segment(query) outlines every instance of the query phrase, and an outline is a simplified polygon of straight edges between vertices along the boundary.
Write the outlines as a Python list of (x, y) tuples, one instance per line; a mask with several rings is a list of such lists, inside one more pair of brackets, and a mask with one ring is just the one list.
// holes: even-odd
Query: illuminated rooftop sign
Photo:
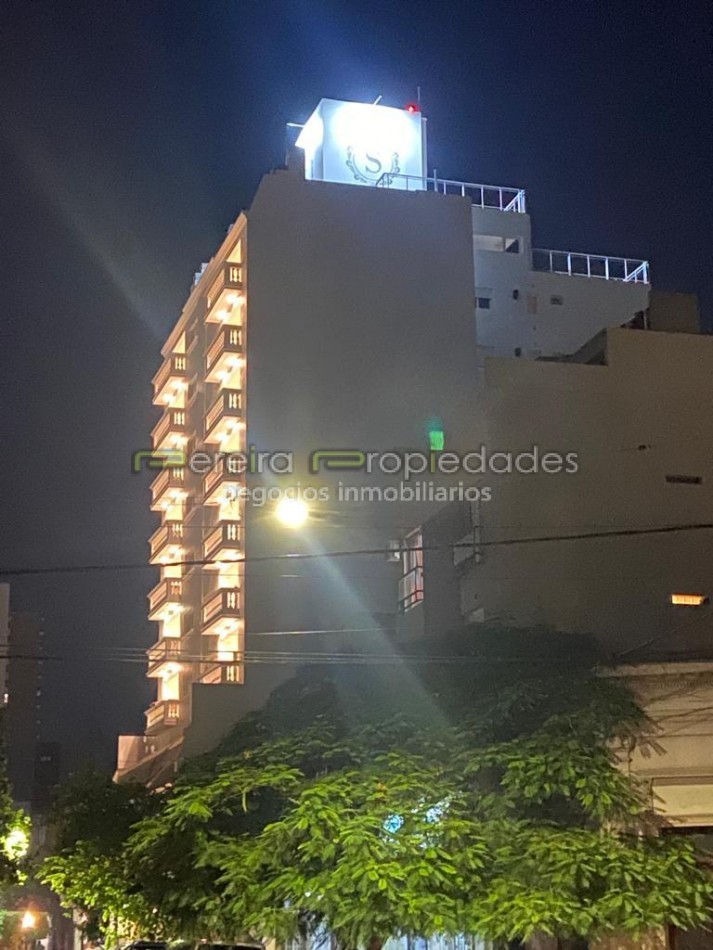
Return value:
[(378, 105), (322, 99), (300, 133), (296, 145), (304, 150), (306, 179), (372, 186), (382, 183), (392, 188), (419, 190), (417, 179), (426, 176), (426, 148), (425, 119), (413, 107), (401, 109)]

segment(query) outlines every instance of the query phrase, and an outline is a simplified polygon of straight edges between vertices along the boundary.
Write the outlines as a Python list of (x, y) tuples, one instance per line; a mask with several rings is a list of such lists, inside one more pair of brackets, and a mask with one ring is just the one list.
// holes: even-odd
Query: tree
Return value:
[[(326, 927), (346, 948), (379, 943), (388, 936), (475, 933), (490, 939), (527, 939), (538, 933), (567, 936), (637, 931), (671, 922), (682, 928), (702, 924), (710, 915), (713, 887), (688, 841), (654, 834), (642, 792), (616, 767), (615, 745), (632, 742), (647, 730), (645, 718), (620, 683), (595, 674), (591, 650), (577, 638), (481, 631), (424, 648), (442, 658), (435, 663), (417, 654), (398, 666), (301, 673), (213, 754), (188, 767), (158, 814), (138, 825), (126, 846), (132, 865), (144, 882), (153, 881), (152, 897), (168, 933), (175, 924), (228, 938), (247, 932), (281, 939)], [(318, 716), (291, 732), (284, 712), (300, 719), (299, 695)], [(166, 886), (166, 858), (185, 848), (182, 868)], [(533, 648), (548, 650), (547, 662), (537, 661)], [(186, 887), (198, 880), (200, 885), (186, 902)]]
[(151, 911), (126, 862), (124, 847), (134, 825), (154, 812), (159, 803), (142, 785), (135, 783), (117, 785), (101, 772), (88, 770), (72, 777), (60, 790), (54, 808), (52, 822), (55, 832), (55, 851), (42, 865), (37, 877), (59, 895), (65, 908), (82, 911), (87, 915), (90, 927), (95, 921), (109, 937), (129, 936), (138, 925), (151, 920)]
[(5, 739), (5, 710), (0, 710), (0, 887), (7, 888), (20, 883), (24, 880), (25, 873), (24, 864), (29, 850), (31, 829), (30, 820), (23, 810), (15, 807), (7, 771), (7, 765)]
[[(398, 662), (307, 669), (272, 694), (264, 709), (247, 717), (215, 751), (183, 766), (173, 789), (152, 799), (153, 807), (106, 856), (110, 866), (86, 880), (73, 880), (66, 864), (61, 882), (52, 863), (45, 879), (60, 889), (74, 887), (85, 905), (109, 907), (165, 936), (192, 936), (228, 940), (251, 934), (281, 939), (328, 929), (346, 949), (366, 944), (376, 949), (387, 936), (474, 933), (490, 939), (526, 939), (542, 933), (563, 937), (637, 931), (667, 923), (690, 928), (709, 918), (713, 887), (688, 841), (657, 834), (643, 794), (617, 766), (616, 749), (645, 739), (650, 725), (620, 682), (597, 674), (595, 653), (585, 640), (538, 631), (478, 630), (408, 648)], [(80, 871), (83, 857), (79, 843), (63, 855)]]

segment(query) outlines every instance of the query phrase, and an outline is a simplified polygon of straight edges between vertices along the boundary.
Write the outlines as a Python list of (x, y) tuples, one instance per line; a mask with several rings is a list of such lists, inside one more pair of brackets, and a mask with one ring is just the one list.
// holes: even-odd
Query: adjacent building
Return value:
[[(466, 451), (472, 444), (488, 357), (538, 368), (541, 360), (576, 351), (602, 329), (648, 319), (650, 288), (647, 261), (534, 248), (524, 190), (445, 179), (428, 174), (425, 118), (416, 110), (322, 100), (288, 154), (287, 166), (265, 175), (249, 208), (237, 218), (212, 260), (201, 267), (182, 313), (163, 347), (161, 364), (153, 382), (153, 400), (161, 412), (152, 434), (152, 449), (167, 463), (151, 484), (151, 505), (160, 521), (150, 540), (150, 560), (160, 575), (149, 595), (149, 616), (157, 625), (156, 641), (148, 653), (148, 674), (156, 683), (156, 701), (147, 709), (145, 734), (120, 737), (117, 774), (158, 784), (169, 779), (184, 742), (191, 752), (216, 739), (247, 709), (260, 704), (277, 678), (287, 676), (299, 648), (330, 650), (342, 631), (359, 631), (360, 642), (386, 643), (397, 621), (393, 593), (403, 561), (315, 561), (290, 571), (269, 558), (280, 554), (386, 546), (407, 524), (420, 525), (437, 506), (345, 503), (337, 497), (339, 477), (327, 471), (309, 472), (308, 457), (317, 450), (427, 450), (434, 419), (453, 450)], [(303, 489), (306, 482), (329, 492), (299, 537), (279, 530), (268, 503), (246, 503), (246, 489)], [(292, 470), (252, 462), (259, 452), (292, 456)], [(239, 452), (251, 460), (247, 466), (224, 456)], [(410, 577), (419, 573), (416, 552)], [(264, 661), (281, 651), (280, 663)]]

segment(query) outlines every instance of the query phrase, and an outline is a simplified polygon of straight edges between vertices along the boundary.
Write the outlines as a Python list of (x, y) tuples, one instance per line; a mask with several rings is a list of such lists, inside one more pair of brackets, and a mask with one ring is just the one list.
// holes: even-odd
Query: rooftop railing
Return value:
[(533, 249), (533, 267), (535, 271), (620, 281), (624, 282), (649, 284), (649, 265), (648, 261), (573, 252), (539, 249)]
[(444, 194), (451, 194), (470, 198), (473, 205), (483, 208), (492, 208), (500, 211), (526, 213), (526, 197), (524, 189), (500, 186), (494, 186), (423, 176), (414, 176), (390, 173), (383, 173), (376, 183), (376, 187), (389, 188), (411, 191), (429, 191)]

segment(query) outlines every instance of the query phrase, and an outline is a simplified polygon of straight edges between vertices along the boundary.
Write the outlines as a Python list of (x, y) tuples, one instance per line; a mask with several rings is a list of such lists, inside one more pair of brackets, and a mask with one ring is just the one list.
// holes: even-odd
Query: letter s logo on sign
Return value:
[(384, 174), (389, 185), (388, 175), (397, 175), (401, 170), (398, 153), (394, 152), (391, 159), (391, 165), (387, 172), (383, 171), (384, 165), (378, 157), (364, 152), (364, 160), (360, 163), (355, 149), (350, 144), (347, 148), (347, 158), (345, 163), (352, 173), (356, 180), (366, 184), (376, 184)]

